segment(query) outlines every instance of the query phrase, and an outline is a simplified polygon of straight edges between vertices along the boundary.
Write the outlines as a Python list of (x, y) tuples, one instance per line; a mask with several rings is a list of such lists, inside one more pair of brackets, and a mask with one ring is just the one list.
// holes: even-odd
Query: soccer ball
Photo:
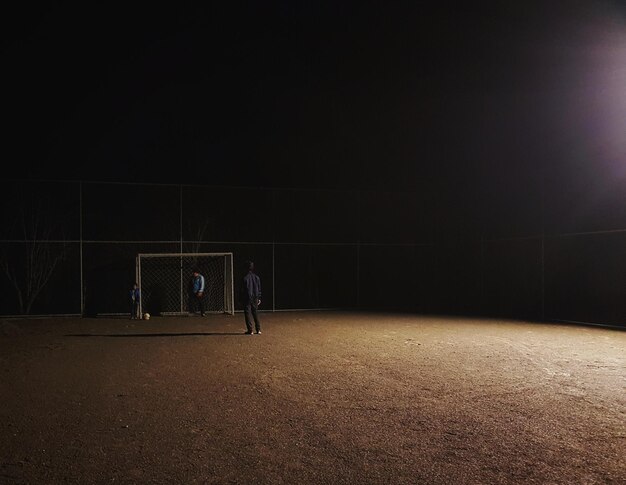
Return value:
[(149, 320), (150, 318), (150, 314), (146, 312), (146, 313), (143, 314), (143, 319), (145, 320)]

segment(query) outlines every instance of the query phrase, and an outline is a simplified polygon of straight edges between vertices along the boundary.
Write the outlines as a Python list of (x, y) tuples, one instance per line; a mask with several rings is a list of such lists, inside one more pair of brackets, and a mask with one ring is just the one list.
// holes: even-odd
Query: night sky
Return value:
[(624, 156), (624, 127), (626, 39), (625, 8), (612, 1), (571, 1), (513, 2), (431, 2), (210, 2), (203, 6), (130, 6), (126, 4), (13, 6), (3, 13), (3, 96), (5, 161), (19, 178), (136, 182), (188, 183), (231, 186), (419, 189), (442, 182), (489, 184), (504, 171), (523, 174), (547, 162), (561, 164), (570, 162), (574, 143), (606, 162)]

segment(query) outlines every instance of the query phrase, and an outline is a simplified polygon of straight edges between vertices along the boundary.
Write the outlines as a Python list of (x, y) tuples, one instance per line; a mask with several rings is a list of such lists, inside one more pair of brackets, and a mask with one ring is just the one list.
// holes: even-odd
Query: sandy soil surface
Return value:
[(263, 335), (245, 336), (242, 314), (133, 321), (121, 318), (4, 320), (0, 322), (0, 484), (97, 483), (380, 484), (626, 484), (626, 331), (605, 328), (525, 322), (399, 315), (326, 312), (262, 313)]

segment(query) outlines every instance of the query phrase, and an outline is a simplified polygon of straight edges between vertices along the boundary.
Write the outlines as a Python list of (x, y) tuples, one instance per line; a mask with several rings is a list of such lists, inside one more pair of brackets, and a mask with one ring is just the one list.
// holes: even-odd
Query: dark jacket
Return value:
[(250, 270), (243, 279), (243, 284), (244, 300), (247, 296), (247, 302), (253, 303), (257, 300), (261, 299), (261, 284), (259, 276)]

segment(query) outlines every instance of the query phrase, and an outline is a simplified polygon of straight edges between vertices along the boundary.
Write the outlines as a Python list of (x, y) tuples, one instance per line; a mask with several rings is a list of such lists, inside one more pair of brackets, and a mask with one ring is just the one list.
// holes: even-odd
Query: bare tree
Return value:
[(194, 233), (194, 237), (193, 241), (190, 246), (191, 251), (189, 252), (196, 253), (200, 253), (201, 243), (206, 240), (206, 237), (212, 225), (213, 221), (209, 218), (205, 218), (192, 228), (192, 224), (189, 225), (190, 231)]
[(64, 242), (59, 245), (50, 241), (54, 228), (53, 223), (44, 217), (41, 207), (33, 208), (27, 215), (23, 205), (20, 217), (16, 217), (16, 223), (20, 224), (24, 237), (24, 251), (22, 258), (10, 257), (6, 251), (0, 258), (0, 268), (8, 279), (16, 292), (20, 313), (24, 315), (29, 315), (34, 304), (59, 264), (66, 257), (66, 246)]

